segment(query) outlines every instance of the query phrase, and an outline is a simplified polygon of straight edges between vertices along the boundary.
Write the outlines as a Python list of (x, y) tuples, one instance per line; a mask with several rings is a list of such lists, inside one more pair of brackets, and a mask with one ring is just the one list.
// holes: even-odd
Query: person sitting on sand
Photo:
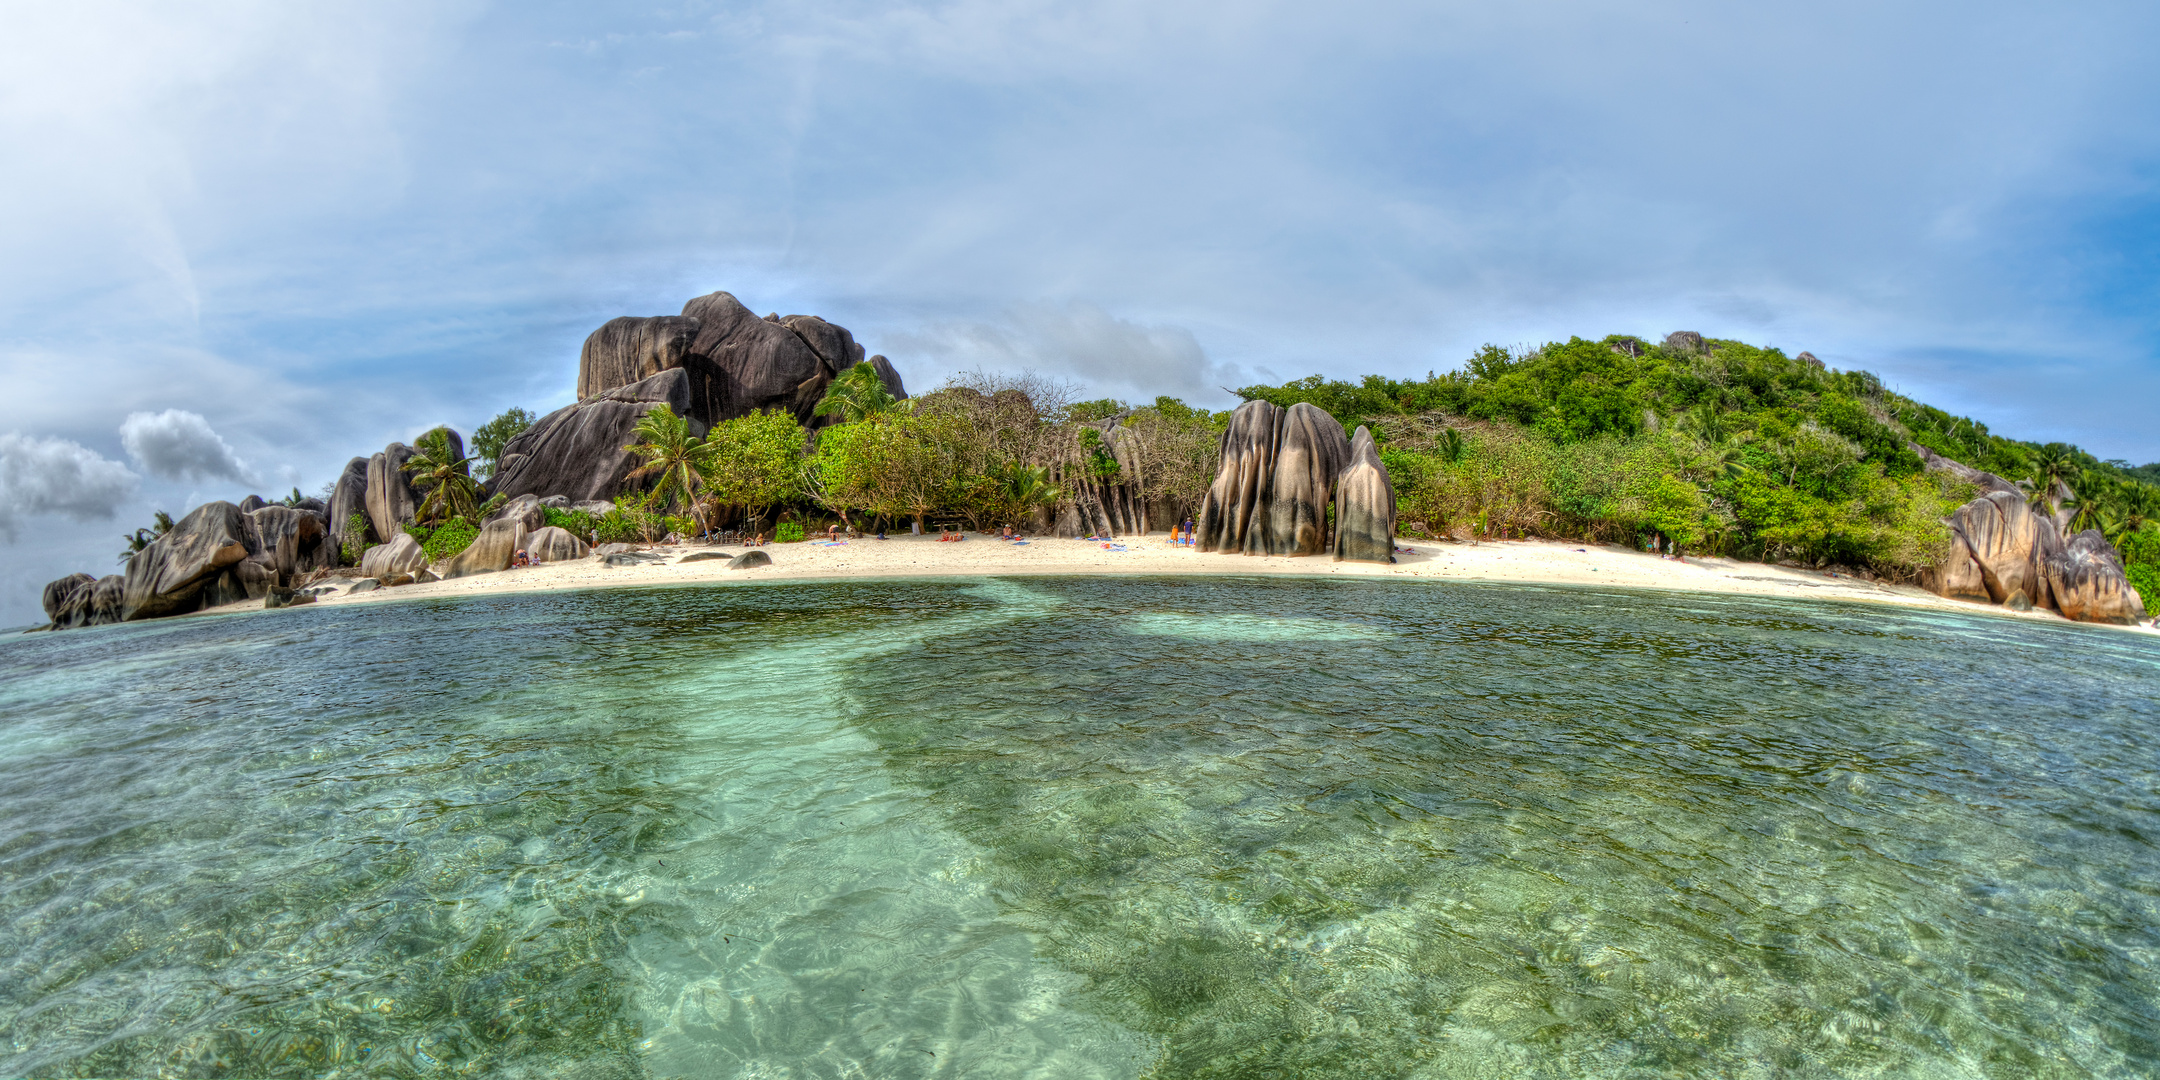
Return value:
[(839, 534), (840, 526), (836, 523), (829, 525), (827, 531), (829, 541), (838, 541), (840, 538)]
[(532, 561), (527, 551), (519, 548), (514, 554), (510, 564), (511, 568), (532, 566)]
[(882, 527), (880, 527), (877, 532), (875, 538), (879, 540), (887, 540), (888, 538)]

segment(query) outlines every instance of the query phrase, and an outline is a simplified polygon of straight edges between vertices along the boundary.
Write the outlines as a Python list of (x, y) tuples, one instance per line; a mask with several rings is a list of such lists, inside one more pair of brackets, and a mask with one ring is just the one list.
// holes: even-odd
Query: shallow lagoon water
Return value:
[(0, 655), (0, 1074), (46, 1076), (969, 1077), (2132, 1077), (2160, 1072), (2160, 656), (2143, 637), (1955, 613), (1597, 589), (1225, 578), (866, 582), (540, 594), (272, 613), (14, 638)]

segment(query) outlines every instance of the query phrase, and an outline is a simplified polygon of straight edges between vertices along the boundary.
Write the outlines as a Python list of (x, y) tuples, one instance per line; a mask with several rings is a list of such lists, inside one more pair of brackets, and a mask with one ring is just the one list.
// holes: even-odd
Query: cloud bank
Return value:
[(66, 439), (29, 437), (16, 433), (0, 433), (0, 535), (14, 541), (27, 518), (55, 514), (80, 522), (112, 519), (121, 504), (135, 493), (140, 479), (123, 464), (105, 458), (88, 448)]
[(138, 412), (129, 414), (119, 429), (123, 447), (151, 475), (165, 479), (189, 481), (228, 480), (245, 485), (256, 482), (253, 473), (201, 414), (170, 408), (159, 413)]

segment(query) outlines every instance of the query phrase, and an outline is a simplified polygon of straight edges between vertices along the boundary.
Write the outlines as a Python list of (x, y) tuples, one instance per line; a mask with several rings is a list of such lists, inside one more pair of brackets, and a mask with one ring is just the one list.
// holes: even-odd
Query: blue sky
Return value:
[(579, 342), (607, 317), (677, 312), (685, 298), (724, 287), (759, 311), (817, 313), (849, 327), (921, 389), (962, 368), (1036, 368), (1127, 399), (1170, 393), (1222, 407), (1221, 387), (1307, 375), (1416, 374), (1454, 367), (1478, 345), (1686, 329), (1812, 352), (2019, 437), (2071, 440), (2104, 457), (2160, 460), (2151, 404), (2160, 398), (2160, 67), (2149, 60), (2160, 16), (2153, 4), (1171, 4), (1007, 2), (937, 4), (368, 5), (336, 10), (275, 3), (9, 5), (0, 46), (0, 200), (0, 625), (32, 622), (41, 583), (73, 569), (110, 572), (118, 533), (208, 499), (322, 486), (345, 460), (444, 421), (466, 430), (512, 404), (544, 410), (569, 401)]

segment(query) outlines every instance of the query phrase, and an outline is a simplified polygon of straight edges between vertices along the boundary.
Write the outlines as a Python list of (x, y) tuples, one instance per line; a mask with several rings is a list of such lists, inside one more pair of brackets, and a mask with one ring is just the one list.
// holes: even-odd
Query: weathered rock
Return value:
[(1278, 426), (1279, 440), (1275, 456), (1265, 553), (1295, 556), (1318, 555), (1328, 550), (1327, 511), (1336, 482), (1350, 459), (1350, 445), (1338, 420), (1311, 403), (1298, 402), (1286, 410)]
[(370, 576), (358, 579), (354, 581), (349, 591), (355, 594), (373, 591), (383, 586), (378, 578)]
[(314, 603), (317, 597), (313, 594), (279, 586), (272, 586), (263, 598), (266, 610)]
[(87, 616), (80, 625), (105, 625), (121, 622), (123, 615), (126, 578), (120, 573), (99, 578), (89, 595)]
[(239, 509), (244, 513), (251, 513), (268, 505), (264, 499), (258, 495), (251, 494), (239, 502)]
[(482, 526), (506, 519), (515, 519), (528, 532), (540, 529), (545, 525), (545, 505), (542, 500), (530, 495), (521, 495), (508, 501), (483, 519)]
[(406, 571), (388, 575), (381, 579), (380, 585), (385, 588), (390, 588), (407, 586), (415, 583), (415, 575)]
[(612, 542), (600, 545), (592, 550), (592, 554), (598, 556), (605, 556), (631, 552), (635, 550), (632, 544)]
[(401, 443), (393, 443), (371, 458), (368, 465), (365, 504), (369, 523), (376, 537), (391, 538), (401, 533), (401, 526), (414, 520), (419, 500), (418, 495), (403, 467), (414, 453), (412, 446)]
[(449, 561), (444, 570), (444, 578), (454, 578), (489, 572), (497, 572), (508, 568), (518, 550), (523, 547), (528, 532), (524, 518), (514, 516), (499, 519), (485, 525), (467, 548)]
[(767, 552), (753, 549), (737, 556), (730, 560), (728, 568), (732, 570), (746, 569), (772, 565), (772, 560)]
[(79, 593), (84, 594), (80, 607), (87, 607), (87, 593), (94, 588), (96, 579), (86, 573), (79, 572), (48, 583), (42, 591), (42, 607), (50, 622), (59, 627), (63, 612)]
[[(368, 475), (370, 460), (364, 457), (354, 457), (347, 464), (336, 482), (328, 511), (331, 543), (341, 551), (347, 545), (356, 550), (364, 548), (371, 533), (367, 510)], [(361, 518), (360, 536), (350, 536), (351, 519), (357, 513)]]
[(1239, 405), (1219, 441), (1218, 475), (1204, 498), (1196, 527), (1196, 549), (1205, 552), (1265, 554), (1274, 488), (1273, 475), (1283, 410), (1266, 401), (1252, 400)]
[(1825, 367), (1824, 363), (1810, 352), (1804, 351), (1795, 356), (1795, 360), (1820, 371)]
[(886, 357), (880, 354), (870, 356), (868, 361), (886, 389), (895, 399), (904, 400), (908, 398), (902, 378)]
[(2143, 598), (2127, 582), (2119, 555), (2098, 530), (2086, 530), (2073, 537), (2068, 544), (2045, 560), (2044, 567), (2054, 604), (2064, 616), (2073, 620), (2132, 625), (2148, 616)]
[(362, 572), (367, 578), (383, 579), (395, 574), (408, 572), (426, 566), (427, 558), (420, 543), (410, 535), (400, 531), (388, 542), (369, 548), (363, 555), (360, 566)]
[(1349, 464), (1343, 471), (1337, 486), (1335, 556), (1336, 561), (1394, 562), (1396, 502), (1388, 473), (1370, 431), (1361, 424), (1350, 441)]
[(796, 333), (824, 363), (829, 378), (864, 360), (864, 348), (854, 341), (850, 332), (819, 317), (806, 315), (789, 315), (781, 318), (781, 324)]
[(2023, 592), (2035, 606), (2052, 606), (2041, 567), (2047, 557), (2061, 550), (2061, 543), (2052, 521), (2031, 511), (2020, 493), (1995, 491), (1960, 506), (1951, 516), (1952, 531), (1962, 538), (1981, 572), (1984, 586), (1992, 602), (2003, 603), (2014, 592)]
[(679, 316), (621, 317), (610, 321), (589, 335), (582, 349), (577, 387), (577, 400), (583, 401), (613, 389), (638, 382), (664, 371), (683, 367), (699, 331), (698, 319)]
[(1700, 353), (1706, 351), (1707, 344), (1701, 333), (1690, 331), (1676, 331), (1665, 338), (1663, 344), (1669, 350)]
[(586, 500), (573, 503), (568, 508), (596, 516), (602, 516), (617, 508), (613, 502), (605, 500)]
[(246, 518), (235, 504), (218, 500), (199, 507), (131, 558), (126, 571), (121, 604), (121, 619), (130, 621), (194, 612), (202, 604), (205, 585), (248, 557)]
[(609, 500), (623, 490), (629, 473), (636, 469), (639, 461), (622, 447), (634, 443), (633, 432), (639, 419), (663, 402), (686, 416), (690, 401), (690, 378), (680, 368), (667, 370), (639, 382), (618, 387), (550, 414), (506, 444), (489, 487), (492, 492), (513, 497), (561, 495), (580, 502)]
[(585, 542), (560, 527), (544, 526), (530, 533), (525, 540), (524, 547), (533, 563), (542, 563), (575, 560), (583, 558), (590, 552)]
[(274, 505), (263, 507), (247, 515), (248, 520), (250, 559), (263, 564), (280, 585), (288, 583), (299, 574), (337, 564), (336, 554), (325, 540), (327, 534), (322, 517), (303, 510)]
[(678, 564), (685, 564), (705, 561), (720, 560), (732, 561), (735, 556), (723, 551), (701, 551), (686, 555), (677, 560)]
[(291, 504), (291, 508), (313, 513), (327, 520), (329, 510), (328, 505), (322, 500), (311, 496), (302, 498)]
[(809, 423), (814, 406), (834, 373), (801, 335), (781, 322), (759, 319), (729, 293), (717, 292), (688, 301), (681, 314), (697, 319), (700, 329), (690, 351), (711, 360), (719, 372), (724, 392), (712, 420), (744, 415), (759, 409), (778, 408), (792, 412), (800, 422)]
[(1974, 558), (1963, 536), (1953, 530), (1948, 552), (1942, 563), (1928, 570), (1923, 581), (1930, 590), (1947, 598), (1987, 603), (1992, 603), (1993, 599), (1986, 586), (1980, 565)]

